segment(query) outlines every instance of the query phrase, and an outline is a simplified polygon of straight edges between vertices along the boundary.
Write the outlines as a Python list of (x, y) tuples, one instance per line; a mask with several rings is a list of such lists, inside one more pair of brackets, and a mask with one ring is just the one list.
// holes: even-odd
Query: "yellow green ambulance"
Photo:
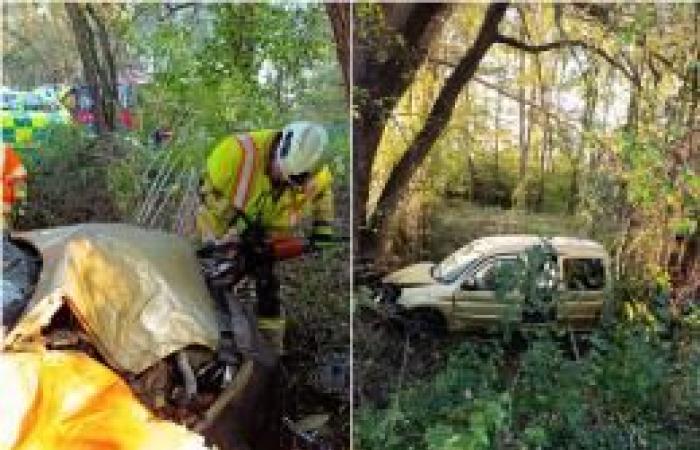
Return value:
[(69, 112), (58, 100), (59, 88), (41, 88), (30, 91), (22, 91), (5, 88), (1, 88), (0, 95), (0, 126), (2, 130), (2, 144), (8, 144), (17, 149), (30, 148), (38, 148), (46, 136), (49, 126), (57, 124), (71, 124), (71, 116)]

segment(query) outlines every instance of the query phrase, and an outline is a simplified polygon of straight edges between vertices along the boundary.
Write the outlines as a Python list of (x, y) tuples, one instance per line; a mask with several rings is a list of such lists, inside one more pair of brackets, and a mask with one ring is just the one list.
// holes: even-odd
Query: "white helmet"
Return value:
[(317, 124), (309, 122), (293, 122), (284, 127), (276, 152), (277, 164), (284, 180), (290, 181), (290, 177), (313, 173), (320, 161), (328, 141), (327, 133), (323, 127)]

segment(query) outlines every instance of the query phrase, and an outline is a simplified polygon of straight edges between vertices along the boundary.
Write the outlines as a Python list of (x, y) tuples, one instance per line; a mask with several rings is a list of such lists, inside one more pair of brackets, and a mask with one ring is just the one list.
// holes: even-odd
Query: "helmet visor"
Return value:
[(286, 132), (281, 138), (279, 146), (278, 155), (279, 159), (283, 159), (287, 157), (290, 151), (293, 134), (292, 132)]
[(289, 182), (292, 186), (301, 186), (307, 183), (311, 176), (310, 172), (303, 172), (299, 174), (290, 174), (288, 178)]

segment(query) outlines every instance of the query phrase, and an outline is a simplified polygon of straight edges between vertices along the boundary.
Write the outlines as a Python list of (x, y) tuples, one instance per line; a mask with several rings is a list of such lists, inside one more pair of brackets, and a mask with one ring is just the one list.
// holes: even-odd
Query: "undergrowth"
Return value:
[[(361, 401), (355, 423), (355, 442), (360, 450), (383, 449), (469, 450), (602, 449), (700, 449), (700, 346), (692, 320), (673, 313), (661, 290), (653, 297), (637, 297), (653, 292), (627, 280), (613, 282), (618, 288), (605, 291), (607, 309), (600, 327), (578, 338), (566, 328), (549, 322), (532, 330), (503, 325), (500, 336), (455, 335), (428, 343), (403, 337), (404, 354), (414, 356), (424, 353), (443, 352), (446, 362), (427, 376), (410, 376), (414, 360), (395, 361), (402, 341), (386, 342), (381, 345), (366, 345), (376, 338), (368, 333), (355, 333), (356, 372), (363, 382), (372, 360), (394, 365), (384, 368), (385, 376), (391, 377), (388, 400), (359, 395)], [(544, 312), (558, 302), (556, 274), (546, 268), (552, 249), (545, 243), (528, 250), (516, 265), (505, 266), (497, 273), (495, 294), (501, 303), (507, 302), (506, 293), (515, 289), (524, 294), (524, 305)], [(652, 302), (641, 302), (638, 298), (654, 298)]]
[(697, 413), (700, 400), (700, 346), (689, 337), (670, 342), (644, 321), (633, 320), (619, 323), (593, 333), (588, 340), (586, 352), (580, 358), (574, 358), (562, 339), (553, 332), (530, 336), (523, 351), (515, 355), (504, 352), (502, 342), (472, 342), (465, 340), (457, 349), (450, 352), (447, 364), (432, 377), (392, 393), (388, 408), (367, 404), (359, 410), (355, 423), (355, 440), (357, 449), (426, 449), (430, 450), (525, 449), (692, 449), (700, 447), (700, 430)]

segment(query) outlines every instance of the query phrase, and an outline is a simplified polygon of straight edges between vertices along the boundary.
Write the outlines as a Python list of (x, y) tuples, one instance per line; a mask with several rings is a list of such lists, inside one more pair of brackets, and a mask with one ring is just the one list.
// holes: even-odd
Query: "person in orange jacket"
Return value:
[(15, 212), (22, 202), (26, 201), (26, 183), (27, 173), (21, 159), (13, 149), (9, 145), (5, 145), (2, 158), (2, 184), (3, 194), (2, 229), (5, 230), (11, 227)]

